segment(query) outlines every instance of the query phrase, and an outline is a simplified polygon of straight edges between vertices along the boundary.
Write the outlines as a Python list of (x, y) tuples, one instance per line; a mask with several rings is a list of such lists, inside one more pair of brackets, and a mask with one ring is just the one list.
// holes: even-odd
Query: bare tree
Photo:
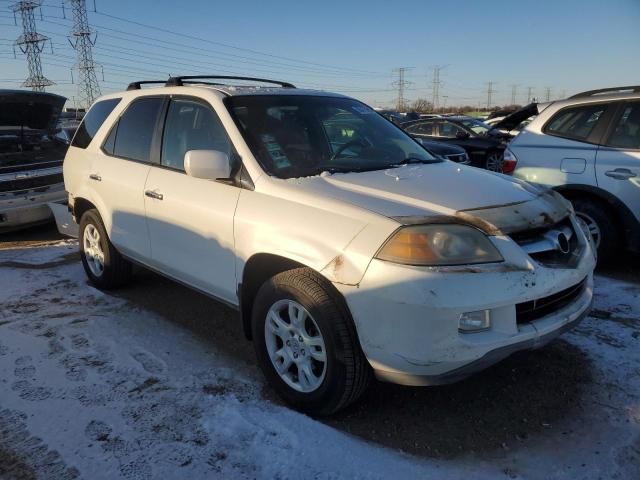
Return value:
[(433, 104), (429, 101), (425, 99), (420, 98), (416, 100), (411, 104), (411, 111), (419, 113), (428, 113), (433, 111)]

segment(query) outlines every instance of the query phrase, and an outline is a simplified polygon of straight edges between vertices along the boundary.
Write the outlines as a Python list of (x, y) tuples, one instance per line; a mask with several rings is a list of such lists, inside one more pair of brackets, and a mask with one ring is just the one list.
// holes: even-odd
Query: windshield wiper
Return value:
[(389, 165), (388, 168), (397, 167), (412, 164), (424, 164), (441, 163), (443, 160), (435, 158), (431, 159), (425, 159), (414, 157), (407, 157), (399, 162)]

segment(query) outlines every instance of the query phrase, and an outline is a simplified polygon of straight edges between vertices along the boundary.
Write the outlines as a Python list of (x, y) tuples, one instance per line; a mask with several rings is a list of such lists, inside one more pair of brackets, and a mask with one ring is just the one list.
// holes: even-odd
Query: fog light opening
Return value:
[(466, 312), (461, 314), (459, 318), (459, 331), (463, 333), (472, 333), (486, 330), (491, 327), (491, 310), (479, 310), (481, 311)]

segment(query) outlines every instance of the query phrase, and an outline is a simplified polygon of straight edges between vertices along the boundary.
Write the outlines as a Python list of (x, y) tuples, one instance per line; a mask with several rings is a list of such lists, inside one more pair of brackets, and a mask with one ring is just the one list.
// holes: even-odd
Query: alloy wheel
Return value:
[(276, 371), (282, 380), (290, 387), (299, 392), (308, 393), (315, 391), (322, 383), (325, 377), (327, 369), (327, 355), (324, 340), (317, 323), (306, 309), (298, 303), (292, 300), (280, 300), (273, 304), (267, 313), (264, 330), (266, 347), (270, 359)]
[(498, 172), (502, 172), (503, 160), (503, 156), (498, 153), (493, 153), (487, 157), (486, 164), (486, 169), (492, 171)]
[(83, 250), (87, 264), (92, 274), (99, 278), (104, 273), (104, 254), (100, 240), (101, 240), (99, 230), (92, 224), (87, 224), (83, 233)]

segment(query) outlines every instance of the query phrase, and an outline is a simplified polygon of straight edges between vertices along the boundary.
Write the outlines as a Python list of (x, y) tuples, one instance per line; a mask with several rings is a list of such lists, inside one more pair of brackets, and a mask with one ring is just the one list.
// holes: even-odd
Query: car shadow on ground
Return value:
[(420, 456), (446, 458), (472, 454), (513, 449), (526, 443), (532, 436), (556, 426), (564, 420), (580, 415), (581, 399), (592, 378), (590, 362), (586, 354), (576, 347), (560, 339), (539, 350), (517, 353), (498, 364), (465, 380), (452, 385), (428, 387), (404, 387), (378, 382), (374, 382), (358, 403), (324, 422), (329, 425), (369, 441)]

